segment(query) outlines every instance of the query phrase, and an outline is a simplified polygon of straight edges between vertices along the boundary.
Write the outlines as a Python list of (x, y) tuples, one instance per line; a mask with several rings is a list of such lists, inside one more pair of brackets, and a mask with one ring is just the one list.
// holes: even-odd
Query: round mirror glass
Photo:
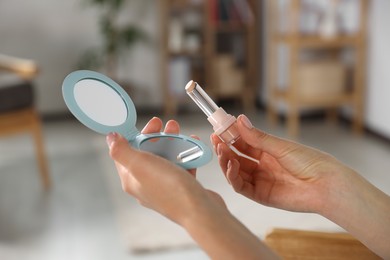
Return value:
[(140, 149), (146, 151), (156, 154), (164, 158), (173, 162), (180, 163), (184, 163), (200, 158), (203, 154), (203, 150), (199, 146), (194, 143), (178, 138), (159, 136), (160, 137), (151, 138), (144, 141), (140, 144)]
[(82, 70), (73, 72), (66, 77), (62, 86), (64, 99), (66, 104), (72, 113), (79, 121), (91, 129), (97, 132), (105, 135), (111, 132), (116, 132), (122, 135), (137, 148), (146, 151), (156, 154), (186, 169), (196, 168), (209, 162), (212, 156), (211, 150), (205, 144), (198, 140), (186, 136), (180, 135), (160, 133), (150, 134), (141, 134), (136, 127), (136, 122), (137, 116), (134, 104), (126, 92), (115, 82), (109, 78), (99, 73), (91, 71)]
[(91, 119), (102, 125), (109, 126), (117, 126), (123, 124), (126, 120), (128, 115), (127, 112), (127, 108), (125, 103), (121, 96), (112, 88), (102, 82), (95, 79), (82, 79), (75, 84), (74, 91), (74, 97), (77, 104), (82, 111)]

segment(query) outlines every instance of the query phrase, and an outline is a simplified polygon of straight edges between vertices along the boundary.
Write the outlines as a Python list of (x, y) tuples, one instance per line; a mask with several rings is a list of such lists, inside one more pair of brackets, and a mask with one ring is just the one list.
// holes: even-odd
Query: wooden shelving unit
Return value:
[[(299, 118), (301, 108), (322, 108), (327, 109), (329, 118), (335, 120), (337, 113), (337, 109), (348, 104), (353, 110), (353, 115), (352, 120), (354, 132), (361, 134), (362, 130), (364, 103), (364, 94), (366, 74), (365, 63), (366, 65), (366, 29), (369, 4), (369, 0), (360, 0), (359, 27), (353, 34), (339, 33), (331, 37), (325, 37), (318, 34), (305, 34), (300, 31), (299, 25), (300, 17), (302, 13), (302, 0), (290, 0), (286, 10), (290, 18), (288, 31), (280, 32), (280, 9), (277, 3), (278, 1), (269, 0), (267, 3), (267, 12), (269, 15), (267, 32), (268, 42), (268, 57), (267, 61), (268, 73), (268, 81), (269, 97), (267, 106), (268, 116), (269, 120), (274, 124), (277, 122), (278, 114), (277, 116), (278, 105), (281, 101), (287, 104), (287, 122), (288, 134), (291, 136), (297, 136), (299, 131)], [(330, 95), (304, 96), (300, 90), (302, 86), (300, 75), (302, 67), (307, 61), (303, 61), (301, 55), (304, 51), (322, 52), (321, 60), (333, 62), (335, 64), (343, 62), (341, 54), (347, 49), (353, 50), (353, 63), (345, 71), (345, 76), (346, 80), (343, 89), (337, 94)], [(278, 85), (278, 52), (277, 48), (281, 45), (285, 45), (289, 52), (288, 63), (288, 72), (287, 85), (283, 88)], [(313, 82), (312, 88), (316, 88), (316, 82)], [(322, 75), (326, 80), (327, 74)]]
[[(237, 15), (230, 17), (230, 13), (225, 13), (223, 18), (219, 12), (222, 5), (228, 6), (232, 12), (238, 12), (234, 9), (236, 0), (159, 0), (162, 42), (161, 61), (161, 81), (163, 92), (165, 114), (175, 114), (186, 99), (184, 91), (185, 82), (182, 86), (183, 95), (177, 92), (179, 86), (171, 86), (177, 76), (186, 78), (171, 70), (171, 63), (181, 59), (186, 61), (190, 71), (187, 75), (187, 80), (193, 79), (199, 83), (213, 99), (239, 99), (246, 110), (254, 109), (258, 80), (258, 17), (258, 1), (252, 0), (239, 0), (247, 12), (247, 17)], [(177, 37), (182, 37), (184, 43), (181, 48), (172, 48), (172, 40)], [(172, 34), (173, 30), (181, 26), (182, 36)], [(191, 36), (195, 47), (186, 48), (185, 42), (190, 43)], [(188, 17), (192, 17), (193, 24), (188, 24)], [(231, 47), (237, 43), (239, 47)]]

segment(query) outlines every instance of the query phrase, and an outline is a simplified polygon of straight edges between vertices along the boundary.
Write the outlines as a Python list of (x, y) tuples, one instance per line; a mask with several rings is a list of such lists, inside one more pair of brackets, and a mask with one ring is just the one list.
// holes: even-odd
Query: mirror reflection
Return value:
[(200, 147), (193, 143), (182, 139), (169, 137), (159, 136), (161, 137), (152, 138), (145, 141), (141, 143), (140, 148), (142, 150), (153, 153), (173, 162), (181, 163), (185, 163), (199, 158), (204, 154)]
[(76, 82), (74, 89), (74, 96), (77, 104), (84, 113), (91, 119), (105, 126), (117, 126), (123, 124), (127, 118), (127, 108), (125, 102), (117, 92), (109, 86), (100, 81), (91, 79), (84, 79)]

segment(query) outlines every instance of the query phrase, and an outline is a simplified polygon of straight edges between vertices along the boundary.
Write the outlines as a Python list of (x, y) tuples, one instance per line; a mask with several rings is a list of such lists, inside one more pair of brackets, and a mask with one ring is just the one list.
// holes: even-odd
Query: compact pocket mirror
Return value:
[(132, 146), (138, 149), (151, 152), (171, 161), (186, 169), (190, 169), (199, 167), (209, 162), (212, 157), (212, 153), (209, 147), (200, 141), (185, 135), (179, 134), (168, 134), (163, 132), (150, 134), (141, 134), (136, 127), (136, 122), (137, 116), (134, 104), (129, 96), (116, 82), (102, 74), (93, 71), (83, 70), (70, 73), (65, 79), (62, 86), (63, 96), (66, 104), (73, 115), (84, 125), (97, 132), (106, 135), (111, 132), (117, 132), (126, 138)]

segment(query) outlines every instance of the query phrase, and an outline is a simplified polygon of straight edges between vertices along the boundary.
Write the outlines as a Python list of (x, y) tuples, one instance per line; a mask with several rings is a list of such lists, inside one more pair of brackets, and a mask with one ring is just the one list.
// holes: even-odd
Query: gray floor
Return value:
[[(127, 252), (121, 240), (113, 211), (113, 207), (104, 177), (93, 168), (93, 163), (96, 158), (95, 148), (91, 143), (92, 138), (96, 138), (96, 134), (74, 121), (49, 122), (44, 125), (45, 141), (54, 188), (49, 192), (44, 192), (39, 181), (32, 141), (28, 135), (19, 135), (0, 139), (0, 259), (146, 259), (207, 259), (203, 252), (197, 249), (138, 255)], [(387, 171), (390, 167), (390, 147), (388, 143), (369, 136), (357, 137), (350, 134), (348, 126), (330, 125), (322, 121), (308, 121), (303, 123), (302, 131), (299, 141), (331, 153), (347, 164), (351, 165), (377, 186), (390, 194), (390, 176)], [(184, 133), (188, 134), (195, 128), (201, 127), (211, 129), (204, 117), (187, 115), (177, 118), (182, 124)], [(285, 130), (282, 124), (275, 129), (268, 127), (261, 112), (250, 116), (255, 125), (280, 136), (284, 136)], [(147, 118), (141, 118), (138, 124), (141, 128)]]

